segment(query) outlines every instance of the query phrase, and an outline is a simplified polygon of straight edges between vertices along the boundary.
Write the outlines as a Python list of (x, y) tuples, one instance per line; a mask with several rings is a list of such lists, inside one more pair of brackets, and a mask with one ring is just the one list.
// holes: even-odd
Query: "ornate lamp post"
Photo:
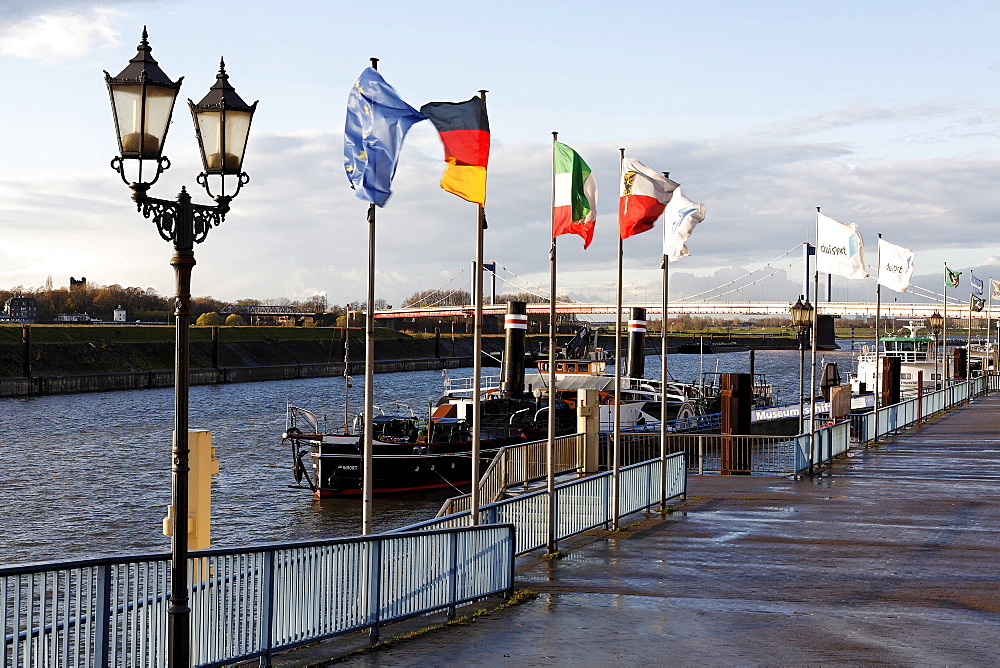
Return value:
[[(132, 191), (132, 200), (145, 218), (152, 218), (162, 239), (174, 243), (171, 264), (175, 270), (175, 412), (172, 457), (172, 519), (170, 599), (168, 609), (168, 659), (170, 666), (188, 666), (190, 662), (190, 619), (188, 571), (188, 497), (189, 449), (188, 432), (190, 285), (194, 259), (193, 244), (204, 241), (210, 229), (221, 224), (229, 210), (230, 202), (250, 179), (241, 169), (251, 120), (257, 103), (247, 105), (229, 84), (223, 63), (209, 94), (197, 105), (189, 100), (205, 171), (196, 178), (216, 204), (212, 206), (194, 204), (183, 186), (175, 201), (147, 197), (147, 191), (171, 164), (162, 151), (177, 94), (183, 78), (171, 82), (152, 57), (144, 27), (137, 54), (116, 78), (105, 72), (120, 151), (110, 164)], [(126, 160), (137, 160), (138, 179), (132, 183), (125, 175)], [(157, 168), (151, 182), (143, 181), (143, 162), (154, 161)], [(230, 196), (225, 193), (225, 175), (236, 176), (236, 188)], [(208, 180), (209, 175), (220, 176), (219, 195), (212, 194)]]
[(808, 340), (812, 322), (812, 312), (813, 308), (808, 301), (802, 302), (803, 297), (800, 295), (796, 303), (790, 307), (791, 319), (797, 331), (797, 337), (800, 355), (799, 374), (799, 434), (803, 433), (804, 427), (804, 403), (803, 399), (804, 389), (804, 353), (806, 344)]
[[(941, 389), (941, 384), (940, 382), (941, 376), (938, 369), (938, 361), (940, 356), (938, 348), (938, 336), (944, 325), (944, 317), (936, 310), (929, 318), (929, 325), (934, 334), (935, 340), (934, 356), (935, 362), (935, 385), (936, 389)], [(947, 364), (947, 359), (944, 363)]]

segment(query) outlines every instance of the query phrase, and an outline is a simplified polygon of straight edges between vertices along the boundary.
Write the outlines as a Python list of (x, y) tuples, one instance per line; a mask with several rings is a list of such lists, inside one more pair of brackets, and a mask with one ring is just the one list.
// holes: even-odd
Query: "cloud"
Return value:
[(956, 101), (948, 103), (932, 103), (896, 108), (866, 104), (840, 109), (828, 110), (818, 114), (805, 115), (782, 120), (767, 126), (761, 130), (761, 135), (767, 137), (802, 137), (828, 131), (879, 123), (897, 123), (941, 118), (953, 114), (962, 108), (962, 104)]
[[(773, 267), (783, 272), (723, 298), (741, 300), (794, 299), (801, 274), (800, 243), (813, 239), (815, 206), (842, 222), (856, 222), (871, 249), (878, 233), (917, 252), (917, 271), (928, 273), (927, 289), (941, 289), (935, 265), (976, 266), (1000, 251), (989, 235), (1000, 200), (994, 185), (1000, 178), (1000, 157), (913, 158), (904, 160), (857, 160), (843, 144), (717, 138), (697, 142), (654, 139), (632, 142), (628, 152), (657, 170), (670, 170), (690, 198), (707, 205), (707, 218), (688, 242), (692, 255), (671, 266), (671, 293), (678, 298), (712, 288), (796, 248)], [(225, 222), (197, 247), (193, 293), (227, 299), (277, 297), (301, 299), (326, 290), (332, 305), (364, 299), (367, 264), (367, 204), (350, 190), (342, 165), (342, 137), (339, 132), (315, 131), (252, 134), (245, 165), (252, 179), (235, 200)], [(23, 178), (0, 185), (0, 225), (5, 229), (4, 250), (11, 258), (1, 284), (39, 285), (51, 273), (59, 284), (70, 274), (91, 276), (95, 282), (154, 287), (163, 294), (173, 294), (169, 245), (160, 240), (151, 222), (138, 215), (121, 180), (104, 165), (95, 173)], [(417, 291), (438, 288), (460, 273), (449, 289), (466, 289), (474, 252), (476, 207), (440, 189), (439, 181), (444, 168), (439, 137), (429, 124), (420, 124), (408, 135), (388, 205), (377, 211), (377, 296), (394, 304)], [(495, 142), (491, 154), (485, 260), (497, 260), (514, 286), (498, 281), (498, 293), (526, 288), (512, 273), (537, 286), (548, 286), (551, 209), (551, 145), (544, 142)], [(616, 269), (618, 143), (575, 143), (596, 174), (599, 190), (597, 233), (592, 247), (584, 252), (578, 236), (560, 236), (558, 249), (559, 292), (605, 301), (613, 297)], [(625, 241), (626, 299), (658, 299), (660, 240), (655, 230)], [(200, 169), (193, 142), (175, 142), (172, 165), (149, 194), (170, 199), (185, 183), (197, 202), (208, 201), (193, 180)], [(858, 282), (834, 281), (835, 294), (869, 298)]]
[(9, 9), (0, 15), (0, 53), (12, 56), (40, 61), (49, 64), (75, 58), (95, 49), (119, 44), (118, 31), (115, 26), (117, 20), (126, 16), (125, 12), (106, 6), (88, 6), (77, 3), (62, 3), (51, 2), (39, 4), (30, 2), (32, 13), (19, 13)]

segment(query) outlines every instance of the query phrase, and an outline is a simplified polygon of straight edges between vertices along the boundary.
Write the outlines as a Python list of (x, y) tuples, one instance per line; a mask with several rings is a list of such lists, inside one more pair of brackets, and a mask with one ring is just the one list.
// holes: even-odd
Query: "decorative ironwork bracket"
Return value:
[(136, 202), (137, 210), (145, 218), (153, 221), (161, 238), (181, 247), (189, 247), (194, 244), (203, 242), (212, 228), (221, 225), (230, 208), (231, 196), (215, 196), (216, 206), (192, 204), (190, 196), (183, 187), (176, 201), (148, 197), (146, 193), (151, 184), (140, 184), (134, 183), (129, 185), (133, 192), (132, 199)]

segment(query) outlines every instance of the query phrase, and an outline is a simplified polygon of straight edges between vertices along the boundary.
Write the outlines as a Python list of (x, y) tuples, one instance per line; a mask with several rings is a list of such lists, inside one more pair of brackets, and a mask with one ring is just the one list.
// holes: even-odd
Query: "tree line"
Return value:
[[(174, 310), (174, 297), (159, 294), (154, 288), (124, 287), (118, 284), (104, 285), (88, 282), (67, 287), (54, 288), (50, 276), (45, 285), (36, 288), (19, 285), (9, 289), (0, 288), (0, 307), (13, 297), (29, 297), (36, 301), (38, 308), (37, 323), (52, 323), (59, 314), (86, 314), (95, 320), (112, 321), (114, 312), (119, 306), (125, 309), (128, 321), (157, 322), (169, 323)], [(365, 302), (352, 302), (345, 306), (328, 304), (325, 295), (318, 294), (304, 300), (294, 300), (283, 298), (259, 300), (250, 298), (229, 302), (208, 296), (191, 298), (191, 318), (196, 321), (202, 316), (216, 314), (230, 303), (246, 306), (272, 305), (294, 307), (304, 313), (320, 313), (343, 314), (345, 309), (364, 310)], [(209, 317), (212, 322), (199, 324), (223, 324)]]

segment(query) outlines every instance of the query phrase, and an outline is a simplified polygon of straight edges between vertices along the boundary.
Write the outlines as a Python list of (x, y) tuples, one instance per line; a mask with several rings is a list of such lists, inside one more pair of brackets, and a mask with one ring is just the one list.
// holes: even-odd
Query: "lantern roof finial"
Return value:
[[(117, 83), (145, 82), (168, 87), (180, 88), (183, 77), (174, 82), (165, 74), (151, 54), (152, 49), (149, 44), (147, 31), (144, 25), (140, 43), (137, 47), (137, 54), (130, 60), (128, 65), (113, 80)], [(110, 76), (105, 77), (110, 80)]]
[(224, 58), (220, 58), (220, 66), (216, 81), (207, 94), (196, 106), (200, 108), (212, 107), (243, 111), (253, 111), (256, 105), (256, 101), (253, 105), (248, 105), (237, 93), (235, 89), (229, 82), (229, 76), (225, 69)]

